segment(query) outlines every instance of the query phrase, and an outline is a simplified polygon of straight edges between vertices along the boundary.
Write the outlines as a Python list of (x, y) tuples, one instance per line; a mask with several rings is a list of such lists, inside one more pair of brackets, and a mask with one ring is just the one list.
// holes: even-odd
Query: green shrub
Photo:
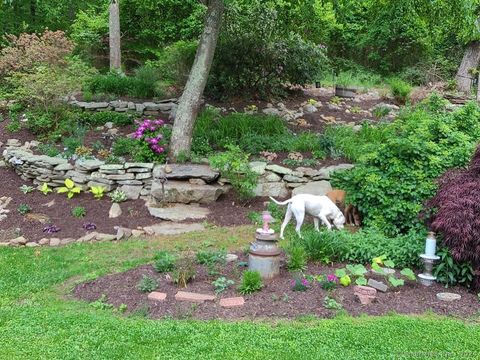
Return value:
[(78, 206), (76, 207), (75, 207), (71, 210), (72, 216), (79, 218), (85, 217), (86, 215), (86, 209), (84, 207)]
[(216, 264), (225, 264), (226, 262), (226, 255), (227, 255), (226, 251), (222, 250), (218, 251), (201, 251), (197, 252), (196, 257), (197, 264), (198, 263), (203, 265)]
[(262, 3), (230, 5), (225, 15), (226, 19), (220, 36), (207, 90), (210, 95), (221, 97), (239, 95), (259, 95), (265, 97), (272, 94), (283, 94), (284, 84), (300, 85), (312, 82), (326, 59), (324, 52), (321, 48), (292, 32), (285, 32), (278, 18), (278, 11)]
[(18, 206), (17, 210), (21, 215), (25, 215), (33, 210), (32, 209), (28, 204), (27, 204), (23, 203)]
[(426, 231), (420, 232), (412, 232), (406, 235), (399, 236), (392, 238), (386, 236), (379, 231), (369, 229), (365, 230), (361, 230), (355, 233), (350, 233), (346, 231), (328, 231), (323, 229), (319, 232), (314, 231), (311, 227), (301, 231), (304, 239), (294, 239), (295, 243), (300, 245), (304, 248), (309, 259), (315, 261), (321, 261), (327, 263), (332, 261), (362, 263), (363, 264), (371, 262), (371, 259), (381, 254), (385, 255), (399, 267), (417, 267), (421, 264), (418, 255), (423, 249), (426, 235)]
[(392, 134), (381, 141), (362, 148), (364, 154), (359, 156), (359, 161), (354, 169), (335, 173), (332, 177), (332, 186), (346, 190), (348, 197), (348, 201), (356, 206), (362, 214), (364, 226), (377, 228), (390, 236), (408, 233), (410, 229), (423, 228), (419, 215), (425, 201), (435, 195), (437, 186), (435, 180), (448, 169), (465, 166), (470, 159), (480, 136), (480, 110), (473, 102), (454, 112), (444, 112), (441, 106), (442, 100), (434, 96), (430, 100), (414, 109), (405, 111), (393, 123), (386, 125), (385, 134)]
[(229, 287), (234, 284), (234, 281), (231, 280), (224, 277), (219, 277), (215, 281), (211, 282), (215, 289), (215, 293), (218, 294), (223, 292), (229, 288), (227, 287)]
[(247, 270), (243, 272), (242, 280), (241, 283), (239, 287), (239, 292), (244, 295), (246, 294), (250, 294), (257, 291), (261, 290), (263, 286), (263, 284), (261, 276), (259, 272), (257, 271)]
[(249, 165), (249, 154), (244, 153), (238, 146), (230, 145), (226, 145), (227, 151), (210, 156), (209, 160), (212, 167), (218, 169), (223, 176), (227, 178), (242, 199), (247, 199), (254, 196), (254, 192), (257, 182), (258, 174), (252, 171)]
[(196, 275), (196, 271), (194, 259), (191, 257), (185, 257), (178, 260), (176, 264), (175, 269), (173, 270), (171, 275), (174, 282), (180, 287), (186, 287), (188, 282), (194, 279)]
[(433, 274), (437, 277), (437, 281), (443, 284), (448, 288), (457, 285), (462, 285), (470, 288), (473, 279), (474, 273), (471, 263), (459, 263), (454, 260), (449, 251), (448, 248), (440, 248), (437, 252), (437, 254), (440, 258), (439, 262), (435, 264)]
[(138, 283), (137, 288), (140, 291), (145, 293), (155, 291), (158, 287), (158, 280), (148, 276), (144, 275), (143, 274), (142, 280)]
[(37, 148), (37, 149), (41, 154), (46, 155), (52, 157), (54, 157), (60, 154), (60, 151), (52, 144), (45, 144), (41, 143)]
[(123, 202), (127, 200), (127, 196), (125, 192), (119, 189), (115, 189), (114, 191), (108, 194), (108, 195), (113, 203), (119, 203)]
[(304, 247), (298, 245), (294, 245), (287, 249), (287, 267), (289, 271), (305, 271), (307, 263), (307, 254)]
[(155, 259), (155, 261), (153, 266), (157, 272), (162, 273), (172, 271), (175, 267), (176, 257), (168, 252), (166, 251), (160, 251), (156, 254)]
[(409, 98), (409, 97), (411, 93), (412, 89), (411, 85), (400, 79), (396, 78), (389, 80), (389, 84), (391, 89), (392, 96), (393, 95), (397, 101), (403, 104), (405, 104)]

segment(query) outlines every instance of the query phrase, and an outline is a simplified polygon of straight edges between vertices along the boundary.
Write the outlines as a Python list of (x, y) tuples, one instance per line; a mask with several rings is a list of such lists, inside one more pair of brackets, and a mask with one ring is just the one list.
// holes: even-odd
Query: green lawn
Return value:
[(307, 318), (302, 321), (243, 322), (150, 320), (139, 317), (125, 317), (109, 310), (97, 310), (85, 303), (72, 300), (68, 292), (77, 282), (111, 272), (121, 271), (149, 261), (154, 250), (162, 248), (176, 249), (206, 247), (241, 248), (251, 240), (251, 228), (245, 227), (238, 229), (212, 229), (203, 234), (192, 234), (149, 241), (133, 241), (117, 243), (75, 244), (61, 248), (22, 249), (0, 248), (0, 359), (273, 359), (428, 359), (437, 358), (460, 359), (480, 359), (480, 331), (478, 319), (467, 322), (427, 314), (420, 317), (413, 317), (394, 315), (382, 317), (366, 317), (354, 318), (342, 316), (329, 320), (318, 320)]

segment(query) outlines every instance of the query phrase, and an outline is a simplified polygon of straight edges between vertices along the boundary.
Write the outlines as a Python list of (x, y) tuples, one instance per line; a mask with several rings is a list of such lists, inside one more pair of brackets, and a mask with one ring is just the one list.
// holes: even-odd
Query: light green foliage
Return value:
[(115, 156), (122, 156), (134, 154), (135, 151), (138, 145), (138, 141), (136, 139), (125, 137), (120, 137), (114, 141), (112, 148), (112, 151)]
[(102, 186), (91, 186), (90, 188), (90, 192), (93, 194), (94, 198), (98, 200), (99, 199), (103, 198), (103, 197), (105, 193), (105, 188)]
[(48, 193), (52, 192), (52, 191), (48, 185), (48, 183), (43, 183), (41, 187), (40, 186), (40, 190), (44, 195), (48, 195)]
[(158, 287), (158, 280), (154, 278), (144, 275), (143, 276), (140, 282), (138, 283), (137, 288), (140, 291), (145, 293), (155, 291)]
[(229, 287), (234, 284), (234, 281), (222, 276), (222, 277), (217, 278), (215, 281), (211, 282), (215, 289), (215, 293), (218, 294), (223, 292), (229, 288), (227, 287)]
[(23, 203), (18, 206), (17, 210), (21, 215), (25, 215), (33, 210), (32, 209), (28, 204), (27, 204)]
[(34, 188), (31, 186), (25, 185), (23, 185), (19, 187), (20, 191), (24, 194), (27, 194), (33, 192)]
[(108, 303), (107, 302), (107, 298), (105, 294), (101, 294), (103, 295), (98, 299), (94, 301), (89, 304), (92, 308), (99, 310), (109, 310), (113, 309), (113, 305)]
[(108, 194), (108, 197), (110, 197), (112, 202), (116, 203), (120, 203), (125, 201), (127, 200), (127, 196), (125, 192), (121, 190), (117, 189)]
[(240, 293), (244, 295), (253, 293), (254, 292), (261, 290), (263, 286), (263, 282), (260, 273), (257, 271), (247, 270), (243, 272), (241, 283), (238, 289)]
[(116, 126), (125, 126), (133, 124), (133, 117), (131, 114), (115, 112), (111, 111), (107, 111), (103, 112), (84, 112), (75, 114), (79, 123), (91, 126), (99, 126), (103, 125), (108, 122), (112, 122)]
[(175, 267), (176, 258), (174, 255), (167, 251), (158, 251), (155, 256), (155, 260), (153, 265), (156, 271), (160, 273), (168, 272), (173, 270)]
[(249, 165), (249, 154), (243, 152), (238, 146), (230, 145), (226, 145), (227, 151), (213, 155), (209, 157), (210, 165), (214, 168), (219, 170), (223, 176), (227, 178), (243, 200), (253, 197), (254, 193), (253, 191), (257, 182), (258, 174), (252, 171)]
[[(437, 186), (434, 180), (448, 169), (465, 166), (470, 159), (477, 142), (480, 138), (480, 110), (473, 102), (454, 112), (445, 112), (443, 106), (443, 100), (434, 95), (429, 100), (413, 109), (402, 112), (397, 120), (383, 128), (382, 134), (396, 134), (388, 137), (378, 136), (383, 141), (375, 142), (362, 148), (364, 154), (359, 156), (357, 166), (349, 171), (335, 173), (332, 178), (332, 186), (346, 190), (348, 197), (347, 201), (355, 205), (362, 213), (364, 226), (378, 228), (387, 235), (406, 234), (411, 229), (418, 229), (422, 227), (418, 214), (422, 209), (424, 201), (435, 194)], [(353, 138), (363, 136), (361, 132)]]
[(80, 206), (78, 206), (73, 208), (72, 208), (71, 212), (73, 217), (81, 218), (85, 217), (87, 212), (85, 208)]
[(447, 248), (442, 248), (437, 251), (437, 255), (440, 256), (439, 262), (435, 264), (433, 275), (437, 277), (437, 281), (445, 285), (446, 288), (457, 285), (461, 285), (469, 287), (473, 279), (473, 269), (471, 263), (459, 263), (455, 261)]
[(410, 92), (411, 94), (412, 89), (411, 85), (400, 79), (394, 78), (389, 81), (390, 86), (392, 95), (393, 95), (396, 100), (401, 103), (404, 104), (409, 100)]
[(65, 185), (64, 187), (60, 187), (57, 189), (57, 193), (62, 194), (62, 193), (66, 193), (67, 194), (67, 198), (70, 199), (75, 195), (80, 193), (81, 192), (81, 188), (75, 185), (75, 183), (70, 179), (65, 179), (64, 183)]
[(287, 267), (289, 271), (305, 271), (307, 266), (307, 255), (304, 247), (298, 245), (294, 245), (287, 249)]

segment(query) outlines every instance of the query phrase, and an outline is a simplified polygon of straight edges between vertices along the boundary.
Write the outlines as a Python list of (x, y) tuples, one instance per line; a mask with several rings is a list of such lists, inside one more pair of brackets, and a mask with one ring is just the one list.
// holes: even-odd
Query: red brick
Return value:
[(216, 297), (213, 295), (194, 293), (190, 292), (178, 291), (176, 295), (175, 294), (175, 299), (179, 301), (185, 301), (196, 302), (201, 303), (205, 301), (211, 301), (215, 300)]
[(157, 292), (153, 292), (148, 295), (148, 300), (157, 301), (163, 301), (165, 300), (167, 295), (166, 293)]
[(243, 306), (245, 302), (243, 297), (234, 297), (232, 298), (224, 298), (220, 300), (220, 306), (225, 307), (230, 307)]

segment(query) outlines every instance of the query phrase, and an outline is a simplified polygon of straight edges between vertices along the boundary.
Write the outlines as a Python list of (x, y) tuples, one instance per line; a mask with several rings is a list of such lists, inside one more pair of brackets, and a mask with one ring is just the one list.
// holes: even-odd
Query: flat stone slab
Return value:
[(202, 231), (206, 229), (202, 224), (198, 223), (193, 223), (189, 224), (185, 223), (161, 223), (163, 224), (151, 225), (153, 226), (144, 227), (145, 232), (150, 235), (175, 235), (180, 234), (197, 231)]
[(166, 293), (158, 292), (150, 292), (152, 293), (148, 294), (148, 300), (155, 301), (163, 301), (166, 299), (167, 295)]
[(437, 298), (442, 301), (447, 301), (447, 302), (459, 300), (461, 299), (461, 295), (453, 293), (444, 292), (442, 293), (437, 293)]
[(205, 301), (214, 301), (216, 297), (214, 295), (195, 293), (190, 292), (178, 291), (176, 295), (175, 294), (175, 299), (178, 301), (187, 301), (191, 302), (202, 303)]
[(193, 164), (169, 164), (168, 167), (169, 167), (168, 171), (165, 170), (165, 166), (160, 165), (155, 167), (153, 172), (154, 178), (160, 178), (164, 176), (169, 179), (183, 180), (193, 178), (200, 178), (208, 182), (212, 182), (216, 180), (219, 176), (219, 172), (212, 170), (209, 165)]
[(288, 168), (284, 167), (275, 164), (271, 164), (266, 166), (266, 170), (268, 170), (277, 173), (277, 174), (288, 175), (292, 174), (292, 170)]
[(371, 279), (369, 279), (367, 284), (371, 287), (380, 291), (385, 292), (388, 290), (388, 286), (382, 282)]
[[(223, 194), (228, 191), (229, 188), (225, 186), (215, 185), (204, 185), (192, 184), (186, 181), (169, 181), (164, 185), (165, 195), (165, 202), (170, 203), (184, 203), (182, 204), (197, 203), (206, 204), (214, 202)], [(155, 180), (152, 184), (151, 193), (154, 198), (161, 202), (163, 198), (162, 186), (159, 180)]]
[(311, 182), (301, 186), (294, 188), (292, 192), (292, 196), (294, 196), (300, 194), (310, 194), (319, 196), (323, 196), (327, 194), (328, 192), (332, 190), (332, 187), (329, 181), (325, 181), (323, 180), (321, 181), (317, 181)]
[(224, 298), (220, 300), (220, 306), (228, 308), (233, 307), (239, 306), (243, 306), (245, 303), (245, 301), (243, 297), (234, 297), (232, 298)]
[(165, 220), (174, 221), (182, 221), (188, 219), (192, 219), (196, 220), (201, 219), (205, 219), (211, 211), (207, 208), (203, 208), (196, 204), (192, 204), (188, 205), (184, 204), (176, 204), (172, 206), (160, 207), (147, 207), (150, 214), (155, 217)]

